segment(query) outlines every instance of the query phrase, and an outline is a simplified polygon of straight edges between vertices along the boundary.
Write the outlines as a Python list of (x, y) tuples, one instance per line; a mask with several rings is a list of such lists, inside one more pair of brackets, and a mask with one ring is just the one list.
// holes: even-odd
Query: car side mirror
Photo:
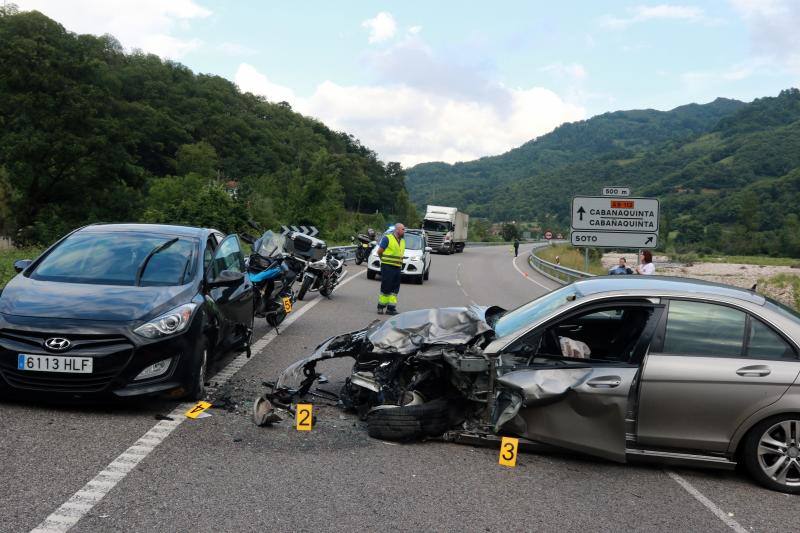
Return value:
[(25, 259), (21, 260), (14, 261), (13, 267), (16, 273), (20, 273), (26, 269), (31, 265), (33, 261), (29, 259)]
[(230, 270), (223, 270), (218, 277), (208, 282), (207, 284), (209, 288), (226, 287), (231, 287), (236, 286), (242, 283), (244, 279), (244, 273)]
[(355, 239), (352, 235), (350, 238), (351, 243), (354, 244), (355, 244)]
[(426, 246), (425, 248), (425, 252), (432, 252), (432, 247), (430, 247)]

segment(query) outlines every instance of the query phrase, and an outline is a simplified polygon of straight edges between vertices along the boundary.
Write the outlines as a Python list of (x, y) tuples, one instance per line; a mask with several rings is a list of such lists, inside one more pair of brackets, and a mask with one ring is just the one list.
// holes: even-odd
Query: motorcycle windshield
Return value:
[(284, 252), (285, 241), (285, 237), (269, 230), (264, 233), (257, 243), (258, 248), (254, 251), (263, 257), (271, 257), (276, 256)]

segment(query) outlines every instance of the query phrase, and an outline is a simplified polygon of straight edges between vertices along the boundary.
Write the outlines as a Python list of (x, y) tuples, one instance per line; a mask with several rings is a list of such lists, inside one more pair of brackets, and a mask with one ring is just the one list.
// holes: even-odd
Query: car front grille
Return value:
[[(8, 329), (0, 330), (0, 373), (9, 385), (21, 389), (58, 392), (97, 392), (106, 388), (116, 378), (129, 362), (133, 353), (133, 343), (123, 335), (58, 333)], [(17, 368), (18, 357), (19, 353), (76, 357), (93, 357), (93, 370), (91, 374), (25, 371)], [(43, 346), (44, 341), (52, 337), (68, 338), (72, 344), (69, 350), (62, 352), (53, 352), (45, 350)]]

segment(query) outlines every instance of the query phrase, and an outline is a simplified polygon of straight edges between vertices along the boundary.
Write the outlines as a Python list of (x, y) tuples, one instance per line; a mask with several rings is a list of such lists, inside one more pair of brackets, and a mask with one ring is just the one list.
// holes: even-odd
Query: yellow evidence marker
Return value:
[(194, 405), (191, 409), (185, 413), (185, 416), (189, 418), (195, 419), (205, 411), (213, 405), (209, 402), (201, 401)]
[(312, 411), (313, 407), (312, 404), (296, 404), (296, 414), (295, 418), (296, 422), (296, 429), (299, 431), (311, 431), (312, 427)]
[(290, 298), (284, 296), (283, 301), (283, 306), (286, 313), (290, 313), (292, 310), (292, 302)]
[(499, 464), (509, 467), (515, 467), (516, 465), (518, 450), (518, 445), (519, 441), (517, 438), (507, 437), (503, 437), (501, 443), (499, 458)]

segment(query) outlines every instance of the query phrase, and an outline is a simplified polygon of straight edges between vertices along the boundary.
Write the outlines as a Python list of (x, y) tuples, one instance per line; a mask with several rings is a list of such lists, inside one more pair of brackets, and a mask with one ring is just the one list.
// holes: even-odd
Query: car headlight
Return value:
[(183, 331), (187, 327), (191, 320), (192, 315), (197, 306), (195, 303), (189, 303), (178, 307), (136, 328), (134, 332), (140, 336), (152, 339), (169, 336)]

